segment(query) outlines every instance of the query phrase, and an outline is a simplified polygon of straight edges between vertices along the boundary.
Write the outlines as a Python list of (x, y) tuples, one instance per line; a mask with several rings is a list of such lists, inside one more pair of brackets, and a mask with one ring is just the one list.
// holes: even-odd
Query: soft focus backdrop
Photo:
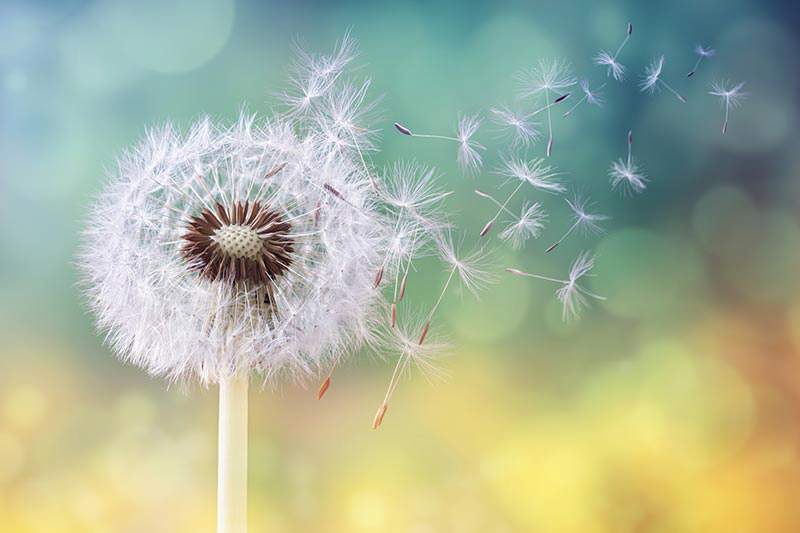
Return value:
[[(268, 113), (284, 83), (295, 39), (318, 51), (327, 51), (349, 26), (362, 46), (360, 62), (383, 100), (383, 153), (373, 155), (377, 164), (414, 157), (443, 171), (460, 224), (473, 237), (494, 210), (470, 192), (475, 186), (494, 191), (497, 143), (488, 124), (477, 137), (489, 146), (486, 170), (473, 182), (457, 172), (454, 147), (397, 136), (390, 124), (397, 119), (421, 131), (450, 133), (459, 114), (513, 101), (515, 72), (541, 58), (560, 57), (572, 61), (578, 74), (601, 81), (604, 72), (590, 62), (600, 48), (615, 49), (631, 20), (636, 31), (621, 57), (630, 74), (627, 83), (607, 86), (605, 109), (582, 107), (571, 119), (556, 118), (554, 164), (613, 217), (604, 236), (573, 239), (546, 257), (542, 249), (567, 226), (563, 201), (547, 198), (550, 220), (544, 237), (518, 253), (498, 245), (497, 262), (560, 277), (577, 252), (588, 247), (600, 253), (592, 290), (609, 297), (574, 323), (563, 324), (550, 284), (505, 275), (479, 302), (450, 294), (441, 317), (456, 348), (443, 363), (450, 378), (434, 385), (417, 375), (402, 384), (380, 431), (369, 429), (392, 366), (368, 354), (339, 370), (325, 400), (315, 400), (316, 386), (255, 390), (251, 396), (250, 522), (252, 532), (760, 532), (797, 532), (800, 525), (800, 259), (798, 101), (798, 15), (792, 3), (739, 0), (532, 2), (303, 2), (287, 3), (223, 0), (54, 2), (7, 0), (0, 5), (0, 370), (0, 530), (12, 532), (209, 532), (215, 516), (216, 390), (171, 388), (114, 359), (100, 343), (75, 287), (74, 254), (87, 205), (119, 152), (142, 136), (145, 126), (173, 118), (184, 125), (203, 112), (232, 120), (241, 107)], [(606, 169), (624, 153), (627, 129), (636, 131), (635, 152), (654, 181), (643, 195), (627, 199), (609, 190)], [(639, 93), (634, 85), (650, 58), (666, 54), (665, 77), (688, 96), (688, 103)], [(722, 109), (707, 92), (712, 79), (746, 80), (749, 98), (721, 137)], [(416, 298), (431, 301), (443, 278), (430, 268), (415, 283)], [(696, 43), (713, 46), (718, 54), (687, 80)]]

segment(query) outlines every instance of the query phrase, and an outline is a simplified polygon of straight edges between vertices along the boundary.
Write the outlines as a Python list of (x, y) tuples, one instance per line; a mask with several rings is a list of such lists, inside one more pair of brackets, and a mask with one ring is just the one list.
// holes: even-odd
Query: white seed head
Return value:
[(629, 160), (621, 158), (613, 162), (609, 170), (609, 175), (613, 190), (618, 188), (625, 193), (639, 193), (645, 190), (648, 180), (645, 174), (641, 170), (633, 158)]
[(607, 75), (612, 77), (617, 81), (621, 81), (624, 79), (625, 69), (624, 65), (618, 62), (616, 58), (611, 54), (605, 51), (601, 51), (594, 59), (594, 63), (599, 66), (603, 66), (607, 67)]
[(543, 158), (536, 158), (528, 161), (515, 157), (507, 157), (503, 162), (501, 167), (497, 173), (510, 179), (519, 180), (527, 183), (537, 189), (549, 192), (558, 193), (566, 192), (566, 189), (556, 178), (560, 175), (553, 166), (547, 164), (547, 160)]
[(644, 75), (640, 84), (640, 88), (642, 92), (652, 92), (656, 91), (663, 67), (665, 59), (663, 55), (661, 55), (646, 67)]
[[(421, 225), (412, 217), (400, 224), (391, 209), (384, 209), (359, 147), (368, 146), (369, 124), (363, 124), (368, 83), (352, 85), (341, 77), (354, 52), (348, 36), (331, 56), (303, 56), (295, 85), (301, 89), (290, 118), (260, 119), (244, 113), (232, 126), (221, 126), (204, 117), (183, 134), (170, 125), (150, 130), (142, 142), (123, 156), (90, 213), (80, 258), (85, 293), (110, 346), (123, 359), (170, 380), (195, 379), (206, 385), (235, 374), (258, 371), (268, 382), (280, 374), (302, 379), (315, 375), (365, 343), (374, 341), (377, 324), (384, 319), (385, 300), (375, 285), (375, 274), (388, 252), (415, 249)], [(344, 104), (330, 93), (347, 96)]]

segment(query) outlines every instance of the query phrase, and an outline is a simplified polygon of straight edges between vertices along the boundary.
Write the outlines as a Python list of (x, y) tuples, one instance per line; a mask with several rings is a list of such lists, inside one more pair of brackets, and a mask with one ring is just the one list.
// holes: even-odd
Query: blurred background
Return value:
[[(203, 112), (231, 121), (242, 107), (268, 114), (285, 82), (295, 39), (314, 51), (328, 51), (350, 26), (361, 45), (360, 73), (374, 77), (375, 95), (382, 94), (382, 152), (372, 155), (377, 165), (412, 157), (440, 168), (459, 222), (471, 241), (495, 209), (471, 192), (476, 186), (499, 195), (498, 152), (503, 146), (487, 122), (476, 137), (487, 146), (485, 170), (476, 179), (462, 178), (455, 161), (455, 146), (399, 136), (390, 126), (396, 119), (418, 131), (451, 134), (461, 112), (484, 114), (498, 103), (517, 106), (515, 73), (554, 56), (571, 61), (577, 74), (599, 85), (606, 73), (590, 61), (600, 49), (616, 49), (630, 20), (635, 32), (620, 58), (630, 74), (625, 82), (606, 85), (604, 109), (582, 106), (569, 118), (554, 114), (555, 148), (552, 160), (570, 185), (591, 195), (598, 211), (612, 216), (601, 236), (571, 238), (550, 255), (542, 251), (570, 225), (564, 199), (527, 193), (530, 200), (543, 198), (550, 216), (544, 235), (517, 253), (493, 239), (497, 263), (562, 278), (578, 251), (589, 248), (600, 254), (590, 289), (609, 298), (585, 311), (580, 321), (564, 323), (551, 284), (498, 273), (500, 281), (479, 300), (453, 293), (445, 299), (440, 325), (456, 347), (443, 363), (449, 379), (432, 384), (417, 374), (402, 383), (380, 431), (369, 428), (394, 363), (365, 354), (337, 372), (326, 398), (316, 401), (316, 383), (251, 392), (250, 528), (254, 532), (798, 532), (800, 525), (800, 183), (798, 16), (794, 3), (749, 0), (529, 2), (259, 2), (242, 0), (42, 1), (4, 0), (0, 6), (0, 280), (0, 532), (193, 532), (214, 530), (216, 472), (216, 390), (172, 388), (113, 358), (94, 329), (76, 286), (74, 255), (86, 209), (118, 155), (150, 126), (171, 118), (184, 126)], [(627, 129), (636, 133), (634, 152), (653, 181), (643, 195), (625, 198), (610, 189), (606, 173), (611, 161), (624, 155)], [(721, 137), (722, 108), (708, 92), (716, 79), (744, 80), (749, 97)], [(688, 97), (683, 105), (666, 93), (641, 95), (636, 83), (648, 61), (665, 53), (665, 78)], [(416, 277), (415, 297), (430, 304), (444, 277), (433, 262)], [(718, 52), (689, 79), (696, 43), (714, 47)], [(529, 155), (543, 155), (541, 142)]]

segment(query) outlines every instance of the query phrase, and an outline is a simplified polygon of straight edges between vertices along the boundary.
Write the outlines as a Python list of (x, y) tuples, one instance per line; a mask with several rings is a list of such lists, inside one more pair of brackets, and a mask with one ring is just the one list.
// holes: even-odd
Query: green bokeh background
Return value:
[[(452, 293), (445, 301), (440, 323), (456, 347), (443, 363), (450, 378), (432, 385), (418, 375), (402, 384), (380, 432), (369, 427), (392, 367), (367, 353), (339, 371), (324, 402), (315, 400), (315, 387), (281, 386), (251, 393), (250, 523), (252, 531), (443, 532), (797, 532), (800, 521), (800, 326), (799, 275), (798, 13), (792, 3), (725, 0), (662, 2), (308, 2), (286, 3), (224, 0), (52, 2), (9, 0), (0, 5), (0, 391), (0, 530), (12, 532), (112, 531), (139, 532), (211, 531), (214, 522), (216, 391), (171, 388), (110, 356), (81, 303), (73, 260), (86, 208), (118, 154), (152, 125), (172, 119), (184, 126), (202, 113), (232, 121), (242, 107), (267, 114), (285, 85), (294, 39), (317, 51), (328, 50), (350, 26), (361, 47), (360, 72), (373, 78), (375, 94), (382, 94), (382, 151), (372, 155), (377, 165), (414, 157), (441, 170), (459, 226), (473, 238), (494, 210), (471, 193), (476, 186), (494, 192), (502, 183), (493, 173), (501, 146), (488, 123), (477, 136), (487, 146), (485, 171), (473, 180), (459, 175), (453, 146), (398, 136), (390, 126), (396, 119), (420, 131), (451, 133), (460, 113), (483, 112), (498, 104), (515, 104), (515, 73), (543, 58), (568, 58), (579, 75), (602, 81), (604, 72), (590, 63), (598, 49), (616, 48), (630, 19), (636, 29), (621, 58), (631, 74), (625, 84), (608, 84), (605, 109), (583, 107), (571, 119), (556, 118), (554, 162), (572, 187), (586, 191), (612, 219), (602, 236), (573, 238), (546, 257), (542, 251), (569, 223), (562, 199), (545, 197), (550, 216), (544, 236), (517, 253), (492, 241), (497, 263), (560, 277), (579, 250), (594, 249), (600, 254), (591, 289), (609, 298), (585, 312), (580, 322), (563, 323), (552, 285), (505, 275), (478, 301)], [(636, 132), (635, 152), (653, 181), (643, 195), (627, 199), (611, 191), (605, 170), (624, 150), (627, 129)], [(712, 79), (746, 80), (749, 98), (721, 137), (722, 110), (707, 92)], [(650, 59), (663, 52), (667, 58), (665, 75), (689, 100), (682, 105), (667, 94), (642, 95), (634, 82)], [(443, 276), (430, 262), (410, 290), (420, 306), (432, 303)], [(687, 80), (697, 42), (715, 47), (718, 54)]]

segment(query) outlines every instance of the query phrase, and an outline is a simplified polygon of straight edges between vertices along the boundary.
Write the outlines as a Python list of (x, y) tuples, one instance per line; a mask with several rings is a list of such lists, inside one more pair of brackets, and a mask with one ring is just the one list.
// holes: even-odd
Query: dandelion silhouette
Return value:
[(655, 93), (660, 87), (664, 87), (680, 101), (686, 103), (686, 98), (679, 93), (669, 84), (662, 78), (662, 72), (665, 61), (663, 54), (653, 61), (646, 67), (644, 75), (640, 84), (640, 88), (642, 92)]
[(712, 83), (712, 90), (708, 93), (719, 98), (724, 109), (724, 119), (722, 129), (722, 135), (726, 133), (731, 110), (740, 107), (747, 95), (743, 90), (745, 84), (743, 82), (735, 85), (731, 81), (724, 80)]
[(715, 54), (715, 50), (711, 48), (706, 48), (699, 44), (695, 47), (694, 51), (698, 58), (691, 71), (687, 75), (687, 77), (692, 77), (697, 71), (699, 67), (704, 59), (713, 57)]

